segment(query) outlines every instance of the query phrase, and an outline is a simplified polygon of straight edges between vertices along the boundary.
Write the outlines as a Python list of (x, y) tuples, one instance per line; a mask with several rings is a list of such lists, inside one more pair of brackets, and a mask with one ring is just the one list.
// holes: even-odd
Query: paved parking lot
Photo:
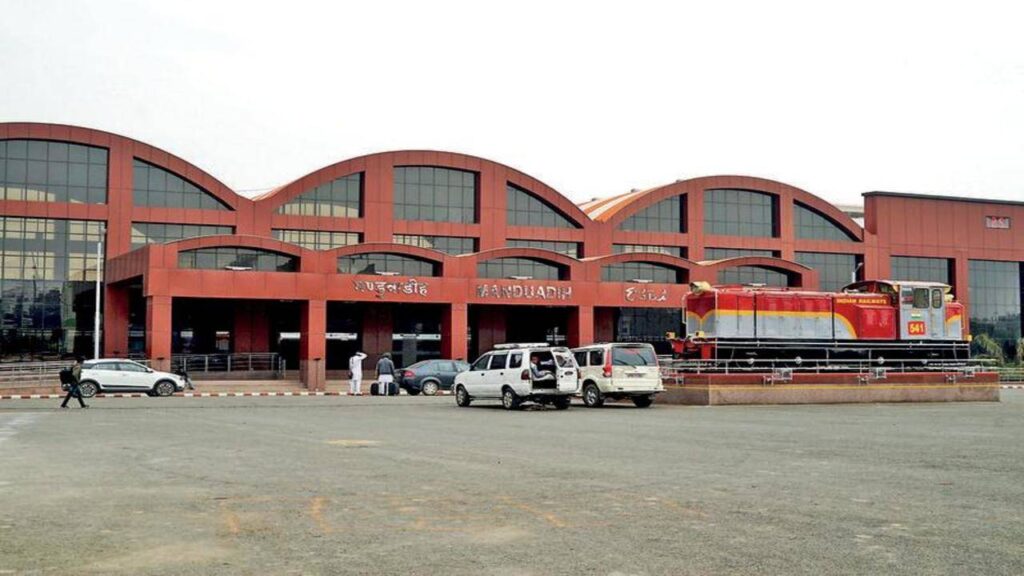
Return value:
[(54, 401), (0, 401), (0, 574), (616, 574), (1024, 574), (1024, 391), (1003, 391), (1003, 403), (757, 407), (677, 407), (538, 410), (510, 413), (491, 407), (456, 409), (452, 398), (244, 398), (96, 399), (89, 410), (56, 411)]

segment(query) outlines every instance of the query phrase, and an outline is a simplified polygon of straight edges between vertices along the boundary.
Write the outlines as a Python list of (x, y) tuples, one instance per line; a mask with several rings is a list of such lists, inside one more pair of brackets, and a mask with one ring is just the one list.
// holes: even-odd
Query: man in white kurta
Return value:
[(360, 351), (357, 351), (349, 360), (350, 381), (349, 394), (352, 395), (361, 395), (362, 365), (362, 361), (368, 356)]

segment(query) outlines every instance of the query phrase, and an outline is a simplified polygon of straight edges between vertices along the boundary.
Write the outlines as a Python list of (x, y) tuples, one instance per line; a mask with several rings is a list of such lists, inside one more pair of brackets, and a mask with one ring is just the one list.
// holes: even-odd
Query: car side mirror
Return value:
[(153, 373), (155, 371), (151, 368), (146, 368), (148, 374), (149, 373)]

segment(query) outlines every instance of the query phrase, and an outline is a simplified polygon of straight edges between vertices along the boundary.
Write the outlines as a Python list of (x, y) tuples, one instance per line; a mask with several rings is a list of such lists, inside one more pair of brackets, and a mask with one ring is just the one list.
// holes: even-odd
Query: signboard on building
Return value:
[(986, 228), (993, 229), (1011, 229), (1011, 218), (1006, 216), (985, 216), (985, 222)]
[(354, 289), (358, 292), (370, 293), (378, 298), (382, 298), (386, 295), (396, 295), (400, 294), (418, 296), (424, 297), (428, 295), (428, 285), (414, 278), (410, 278), (407, 280), (353, 280)]
[(572, 295), (572, 286), (551, 286), (527, 284), (480, 284), (476, 286), (476, 297), (498, 300), (507, 299), (526, 299), (544, 301), (561, 301), (570, 299)]

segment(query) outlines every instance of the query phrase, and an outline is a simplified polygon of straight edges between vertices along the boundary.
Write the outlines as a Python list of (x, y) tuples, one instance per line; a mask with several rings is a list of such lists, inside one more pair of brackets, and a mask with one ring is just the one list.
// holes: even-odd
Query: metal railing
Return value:
[(22, 362), (0, 363), (0, 385), (42, 382), (48, 381), (57, 382), (59, 370), (71, 365), (73, 360), (66, 361), (32, 362)]
[(999, 367), (994, 369), (999, 373), (1001, 383), (1024, 384), (1024, 366), (1016, 366), (1014, 367)]
[(286, 369), (286, 360), (276, 353), (223, 353), (221, 354), (176, 354), (172, 356), (172, 370), (184, 370), (189, 373), (228, 372), (271, 372), (279, 376), (283, 374)]

